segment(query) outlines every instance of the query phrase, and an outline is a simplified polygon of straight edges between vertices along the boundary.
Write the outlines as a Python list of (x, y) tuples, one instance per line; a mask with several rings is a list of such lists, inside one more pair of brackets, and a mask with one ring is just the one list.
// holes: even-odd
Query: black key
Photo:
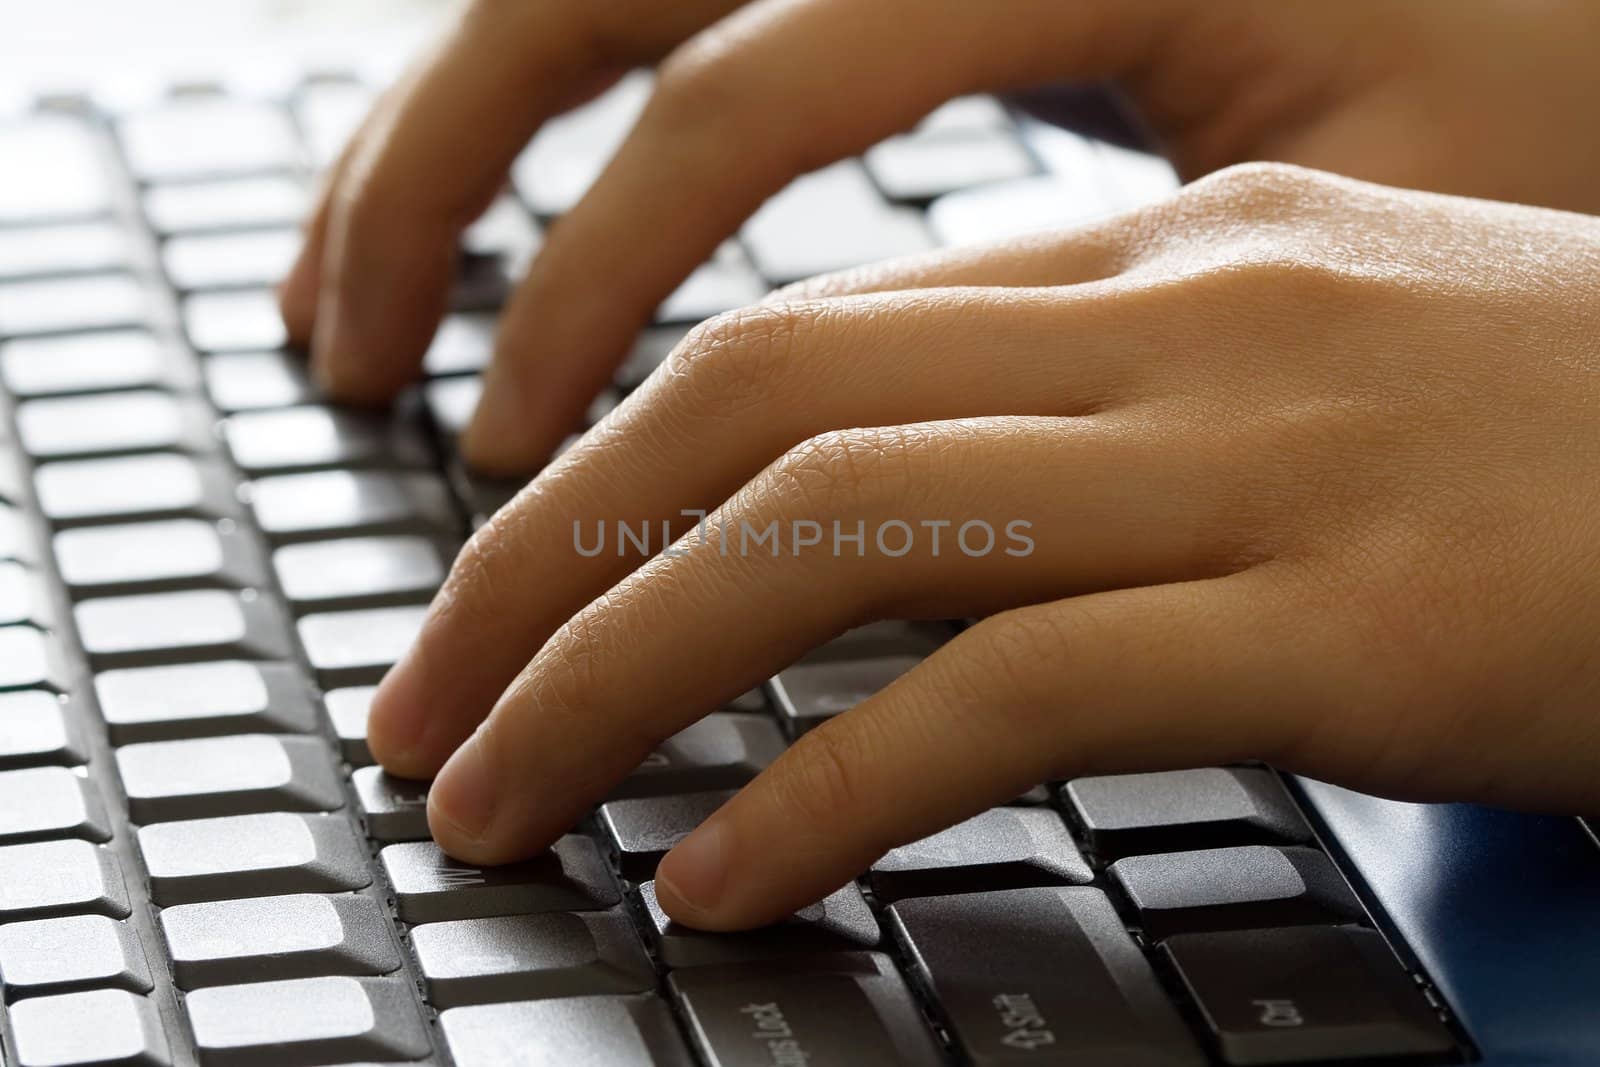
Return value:
[(794, 735), (804, 733), (869, 698), (921, 663), (924, 656), (918, 653), (899, 652), (854, 659), (803, 661), (780, 672), (771, 682), (771, 690), (780, 714)]
[(664, 741), (611, 794), (613, 798), (621, 798), (726, 789), (742, 786), (777, 758), (785, 748), (783, 737), (769, 717), (760, 714), (716, 713), (702, 719)]
[(1261, 843), (1304, 843), (1311, 840), (1311, 832), (1272, 772), (1259, 768), (1209, 768), (1179, 771), (1080, 778), (1067, 784), (1062, 797), (1087, 830), (1090, 845), (1105, 858), (1140, 854)]
[(1455, 1047), (1452, 1039), (1377, 932), (1351, 927), (1300, 927), (1270, 930), (1182, 935), (1169, 939), (1164, 950), (1199, 1007), (1226, 1062), (1241, 1066), (1449, 1053)]
[(652, 996), (585, 996), (454, 1008), (441, 1013), (440, 1025), (456, 1067), (504, 1067), (510, 1063), (530, 1067), (691, 1067), (692, 1062), (666, 1004)]
[(431, 838), (427, 821), (427, 805), (428, 782), (394, 777), (375, 766), (357, 768), (351, 776), (368, 838), (383, 842), (423, 841)]
[(893, 849), (873, 865), (869, 877), (874, 893), (885, 902), (903, 897), (1052, 885), (1087, 884), (1094, 876), (1058, 815), (1046, 808), (995, 808), (922, 840)]
[(847, 1064), (851, 1067), (920, 1067), (944, 1062), (914, 1000), (888, 958), (878, 953), (841, 953), (787, 961), (690, 968), (674, 972), (668, 982), (688, 1018), (691, 1037), (710, 1067), (771, 1067), (775, 1064)]
[(891, 906), (887, 918), (914, 967), (913, 977), (936, 1001), (964, 1058), (978, 1066), (1014, 1063), (1102, 1063), (1128, 1067), (1198, 1065), (1206, 1062), (1104, 893), (1089, 887), (1051, 887), (906, 900)]
[(783, 921), (755, 930), (732, 933), (716, 933), (697, 930), (672, 921), (659, 906), (653, 881), (640, 886), (640, 895), (658, 957), (668, 967), (687, 967), (742, 962), (821, 952), (869, 950), (878, 947), (880, 928), (854, 881)]
[(1330, 860), (1319, 851), (1303, 847), (1241, 846), (1230, 848), (1123, 858), (1112, 865), (1108, 872), (1134, 904), (1147, 937), (1157, 941), (1174, 933), (1266, 927), (1358, 922), (1364, 911)]
[(546, 853), (525, 862), (481, 869), (449, 858), (432, 841), (389, 845), (378, 855), (394, 893), (399, 918), (411, 924), (551, 911), (604, 909), (616, 904), (621, 898), (592, 840), (571, 833), (558, 840)]
[(631, 881), (642, 882), (651, 878), (658, 862), (666, 853), (733, 795), (730, 790), (610, 801), (600, 807), (599, 821), (607, 834), (622, 876)]

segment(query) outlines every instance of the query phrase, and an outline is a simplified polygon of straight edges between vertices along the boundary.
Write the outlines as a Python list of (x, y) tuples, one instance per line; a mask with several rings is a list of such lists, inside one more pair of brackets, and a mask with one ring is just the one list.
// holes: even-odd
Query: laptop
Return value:
[[(858, 880), (785, 922), (746, 934), (704, 934), (670, 922), (656, 903), (652, 871), (664, 852), (806, 730), (862, 700), (917, 663), (960, 626), (884, 622), (846, 635), (668, 741), (546, 855), (499, 869), (456, 863), (427, 839), (426, 783), (394, 780), (373, 765), (363, 726), (373, 685), (408, 644), (458, 545), (518, 488), (474, 475), (452, 447), (476, 399), (498, 308), (549, 224), (582, 196), (650, 90), (644, 73), (543, 129), (518, 162), (508, 189), (465, 235), (452, 309), (426, 358), (426, 378), (386, 414), (328, 406), (286, 344), (270, 290), (290, 263), (311, 184), (371, 100), (372, 85), (340, 71), (305, 70), (272, 91), (190, 83), (134, 103), (58, 94), (0, 118), (0, 1064), (11, 1066), (304, 1067), (333, 1064), (783, 1067), (930, 1065), (1600, 1064), (1600, 845), (1580, 819), (1389, 802), (1251, 764), (1042, 783), (1013, 802), (886, 855)], [(801, 178), (767, 204), (661, 308), (590, 420), (644, 381), (692, 324), (798, 278), (892, 255), (1086, 220), (1168, 195), (1177, 183), (1159, 158), (1022, 118), (994, 99), (959, 99), (864, 154)]]

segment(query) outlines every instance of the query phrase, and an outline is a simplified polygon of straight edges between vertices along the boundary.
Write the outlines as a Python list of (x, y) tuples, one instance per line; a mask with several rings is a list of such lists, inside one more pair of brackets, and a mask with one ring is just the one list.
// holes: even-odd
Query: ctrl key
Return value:
[(101, 990), (21, 1000), (10, 1009), (18, 1067), (111, 1067), (166, 1067), (172, 1060), (155, 1005), (144, 997), (122, 990)]
[(710, 1067), (770, 1067), (774, 1064), (849, 1064), (853, 1067), (917, 1067), (945, 1062), (904, 982), (887, 957), (878, 953), (840, 953), (782, 962), (737, 964), (688, 968), (673, 972), (669, 982), (687, 1017), (691, 1036)]
[(1295, 927), (1241, 932), (1180, 935), (1166, 940), (1164, 950), (1200, 1008), (1226, 1062), (1240, 1067), (1366, 1057), (1438, 1056), (1453, 1051), (1456, 1045), (1376, 932), (1352, 927)]

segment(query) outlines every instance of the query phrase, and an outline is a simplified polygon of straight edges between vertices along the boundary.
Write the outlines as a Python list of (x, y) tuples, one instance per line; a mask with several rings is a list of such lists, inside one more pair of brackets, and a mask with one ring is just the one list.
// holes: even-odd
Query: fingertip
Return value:
[(310, 244), (302, 249), (278, 290), (278, 306), (291, 344), (304, 347), (311, 339), (315, 329), (317, 302), (317, 272)]
[(446, 757), (429, 753), (424, 746), (427, 718), (420, 680), (409, 654), (389, 670), (376, 689), (368, 712), (367, 743), (374, 758), (389, 774), (409, 778), (430, 778), (438, 772)]
[(429, 791), (428, 806), (429, 826), (436, 842), (450, 855), (471, 862), (490, 864), (504, 862), (515, 857), (491, 838), (490, 831), (494, 823), (498, 801), (499, 786), (484, 755), (480, 731), (468, 738), (445, 763)]
[(729, 864), (728, 831), (719, 819), (713, 818), (700, 826), (670, 851), (661, 861), (656, 872), (656, 890), (658, 902), (673, 920), (695, 928), (710, 930), (739, 929), (739, 924), (731, 919), (726, 907), (729, 885)]

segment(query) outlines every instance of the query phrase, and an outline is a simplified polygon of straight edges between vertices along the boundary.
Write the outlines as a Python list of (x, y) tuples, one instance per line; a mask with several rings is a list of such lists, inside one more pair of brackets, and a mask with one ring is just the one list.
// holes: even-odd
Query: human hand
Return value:
[(637, 127), (589, 196), (556, 227), (504, 316), (480, 411), (461, 442), (469, 461), (486, 472), (521, 473), (541, 463), (612, 374), (652, 309), (768, 196), (800, 172), (859, 151), (955, 95), (1066, 80), (1112, 79), (1124, 87), (1187, 178), (1245, 159), (1278, 159), (1396, 184), (1576, 209), (1600, 209), (1600, 142), (1586, 136), (1600, 91), (1591, 54), (1600, 34), (1600, 5), (1578, 0), (1531, 6), (1504, 2), (1285, 4), (1278, 0), (1020, 0), (1006, 5), (955, 0), (651, 0), (475, 2), (449, 33), (378, 105), (334, 170), (282, 299), (292, 338), (313, 342), (314, 367), (331, 395), (348, 401), (384, 401), (413, 377), (445, 306), (458, 234), (493, 198), (515, 156), (544, 119), (593, 93), (626, 68), (660, 62), (659, 88)]
[[(1388, 189), (1283, 166), (1257, 164), (1202, 179), (1168, 203), (1086, 229), (906, 261), (811, 283), (697, 328), (648, 382), (476, 534), (458, 560), (413, 650), (385, 679), (371, 708), (370, 747), (393, 773), (432, 776), (430, 827), (446, 851), (475, 863), (505, 862), (547, 846), (665, 738), (844, 629), (872, 619), (987, 616), (884, 691), (809, 733), (661, 863), (657, 887), (663, 908), (690, 925), (729, 929), (769, 921), (835, 888), (883, 853), (1053, 778), (1255, 759), (1390, 796), (1479, 800), (1566, 811), (1596, 809), (1600, 606), (1600, 219)], [(651, 559), (575, 551), (574, 518), (660, 527), (695, 507), (715, 508), (707, 532)], [(1026, 523), (1032, 552), (958, 553), (949, 529), (936, 557), (923, 521)], [(867, 525), (867, 551), (793, 548), (788, 532), (804, 521)], [(888, 556), (872, 533), (897, 519), (917, 533), (910, 553)], [(779, 523), (783, 552), (742, 548), (737, 531)]]

